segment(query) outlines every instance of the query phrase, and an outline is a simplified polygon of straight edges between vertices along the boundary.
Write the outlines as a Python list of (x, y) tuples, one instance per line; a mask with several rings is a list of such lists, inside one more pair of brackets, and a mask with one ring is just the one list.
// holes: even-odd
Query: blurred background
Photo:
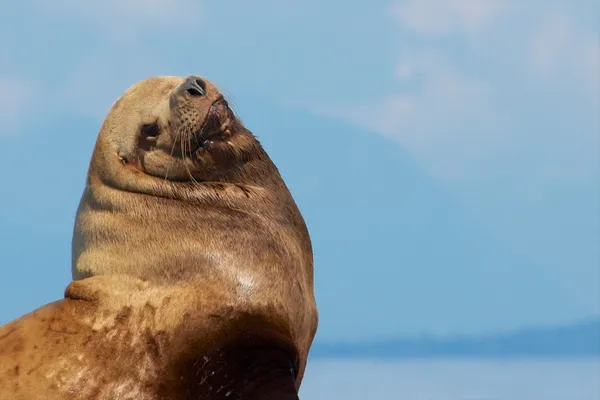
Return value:
[(130, 85), (149, 76), (200, 74), (221, 87), (246, 125), (257, 135), (281, 171), (305, 217), (313, 240), (320, 325), (301, 393), (301, 399), (346, 399), (409, 398), (413, 400), (545, 399), (583, 400), (600, 398), (600, 3), (596, 0), (385, 0), (276, 1), (108, 0), (100, 2), (26, 0), (2, 3), (0, 15), (0, 246), (0, 320), (2, 324), (61, 296), (70, 279), (70, 241), (74, 217), (98, 130), (113, 101)]

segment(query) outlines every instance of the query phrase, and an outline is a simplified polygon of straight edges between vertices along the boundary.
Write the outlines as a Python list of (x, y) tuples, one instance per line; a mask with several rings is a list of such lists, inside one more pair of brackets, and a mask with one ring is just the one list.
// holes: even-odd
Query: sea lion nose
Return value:
[(182, 89), (187, 91), (191, 96), (195, 96), (197, 97), (206, 95), (206, 86), (205, 82), (201, 79), (197, 77), (190, 76), (183, 82)]

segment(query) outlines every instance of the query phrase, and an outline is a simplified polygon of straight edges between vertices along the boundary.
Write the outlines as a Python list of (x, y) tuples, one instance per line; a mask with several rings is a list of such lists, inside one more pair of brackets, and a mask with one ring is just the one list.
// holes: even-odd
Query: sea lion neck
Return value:
[[(268, 163), (257, 162), (245, 167), (249, 172), (241, 168), (227, 173), (215, 173), (212, 180), (204, 181), (172, 181), (146, 175), (142, 171), (120, 166), (109, 169), (98, 169), (90, 168), (86, 185), (85, 192), (98, 195), (106, 191), (111, 191), (123, 192), (123, 198), (110, 199), (112, 203), (130, 203), (136, 195), (146, 195), (176, 200), (192, 204), (208, 204), (215, 203), (215, 192), (230, 204), (234, 204), (251, 196), (257, 198), (268, 196), (270, 192), (275, 192), (279, 189), (280, 183), (272, 179), (264, 170), (270, 170)], [(128, 194), (133, 196), (131, 200), (126, 198)]]

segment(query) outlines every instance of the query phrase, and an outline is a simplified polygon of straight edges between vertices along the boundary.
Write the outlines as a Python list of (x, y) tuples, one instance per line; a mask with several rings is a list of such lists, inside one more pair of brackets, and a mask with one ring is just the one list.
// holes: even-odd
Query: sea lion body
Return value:
[[(98, 388), (83, 398), (145, 399), (218, 398), (228, 392), (215, 392), (217, 386), (229, 386), (231, 398), (265, 398), (294, 398), (303, 376), (310, 346), (316, 332), (318, 317), (314, 296), (312, 247), (305, 223), (279, 172), (253, 134), (235, 116), (216, 87), (200, 77), (154, 77), (133, 85), (114, 103), (101, 128), (91, 160), (86, 185), (78, 210), (73, 235), (73, 282), (66, 291), (66, 299), (40, 308), (0, 329), (0, 361), (11, 370), (0, 383), (0, 389), (19, 387), (25, 398), (43, 398), (44, 388), (57, 386), (60, 395), (45, 398), (74, 398), (89, 387)], [(198, 364), (219, 366), (212, 378), (202, 376)], [(122, 387), (128, 394), (105, 396), (110, 387)], [(20, 373), (29, 369), (40, 384)], [(58, 320), (65, 330), (50, 329)], [(294, 393), (290, 393), (286, 381), (290, 376)]]
[(208, 293), (200, 303), (188, 294), (195, 289), (192, 284), (177, 287), (152, 285), (147, 282), (125, 276), (100, 276), (74, 282), (67, 288), (66, 299), (49, 304), (0, 328), (0, 400), (42, 400), (59, 399), (82, 400), (154, 400), (256, 398), (244, 395), (243, 390), (252, 391), (252, 381), (239, 386), (235, 378), (249, 373), (249, 379), (261, 379), (261, 371), (251, 368), (250, 363), (260, 364), (265, 358), (283, 371), (281, 375), (273, 377), (273, 381), (293, 379), (293, 366), (288, 363), (295, 351), (278, 329), (269, 328), (275, 320), (265, 320), (263, 312), (245, 304), (228, 304), (227, 297), (216, 291)]

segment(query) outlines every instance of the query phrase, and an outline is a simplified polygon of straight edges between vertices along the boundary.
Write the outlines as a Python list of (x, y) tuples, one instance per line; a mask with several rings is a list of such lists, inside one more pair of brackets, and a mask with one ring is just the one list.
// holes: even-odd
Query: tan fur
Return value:
[[(202, 78), (204, 95), (191, 95), (185, 89), (193, 77), (154, 77), (135, 84), (116, 101), (102, 126), (91, 160), (86, 187), (77, 213), (73, 239), (73, 282), (66, 291), (66, 299), (43, 307), (0, 328), (0, 374), (0, 398), (166, 399), (191, 397), (190, 382), (204, 379), (197, 363), (205, 358), (208, 369), (220, 362), (228, 369), (246, 361), (236, 361), (246, 347), (275, 348), (296, 359), (296, 389), (301, 382), (318, 320), (313, 289), (313, 260), (309, 235), (301, 215), (277, 169), (251, 132), (234, 116), (216, 87)], [(159, 129), (156, 138), (145, 138), (154, 123)], [(193, 389), (200, 393), (211, 385), (207, 384)], [(2, 397), (8, 387), (11, 396)]]

